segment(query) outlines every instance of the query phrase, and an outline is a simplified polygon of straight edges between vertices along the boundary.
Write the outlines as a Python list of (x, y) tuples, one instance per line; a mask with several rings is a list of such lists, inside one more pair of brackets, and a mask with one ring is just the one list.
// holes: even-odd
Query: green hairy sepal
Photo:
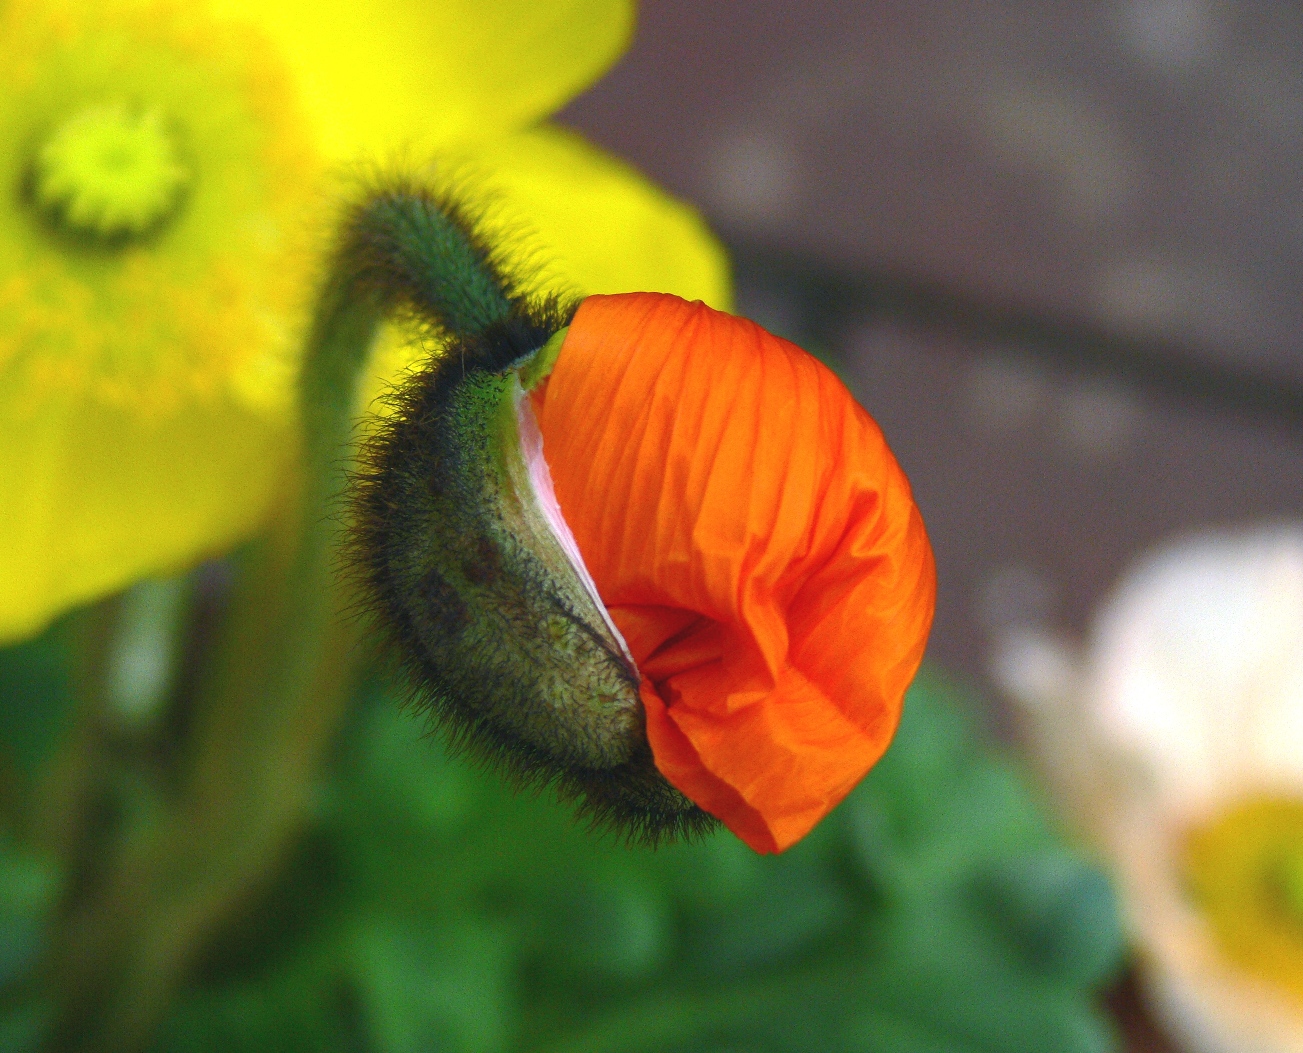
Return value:
[(454, 205), (406, 186), (374, 193), (348, 216), (338, 258), (339, 282), (318, 325), (319, 345), (342, 333), (369, 340), (378, 318), (397, 311), (438, 333), (444, 349), (389, 396), (389, 415), (372, 424), (349, 488), (349, 553), (378, 626), (411, 684), (413, 699), (458, 743), (523, 785), (550, 786), (598, 822), (608, 822), (635, 839), (653, 842), (707, 828), (714, 821), (669, 784), (655, 767), (645, 731), (636, 670), (592, 583), (555, 505), (526, 389), (546, 376), (575, 307), (524, 299), (503, 278), (486, 247)]

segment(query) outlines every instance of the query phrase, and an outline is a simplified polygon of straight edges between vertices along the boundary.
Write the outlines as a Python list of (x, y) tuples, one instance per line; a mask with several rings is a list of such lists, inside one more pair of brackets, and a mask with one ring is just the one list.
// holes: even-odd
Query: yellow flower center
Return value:
[(1237, 803), (1189, 834), (1185, 854), (1185, 871), (1193, 898), (1208, 922), (1223, 953), (1241, 967), (1283, 988), (1303, 1004), (1303, 799), (1259, 797)]
[(88, 106), (58, 126), (36, 151), (33, 175), (33, 192), (38, 205), (61, 227), (70, 232), (110, 240), (139, 237), (152, 231), (176, 212), (192, 174), (180, 158), (175, 137), (160, 108), (133, 108), (121, 102)]

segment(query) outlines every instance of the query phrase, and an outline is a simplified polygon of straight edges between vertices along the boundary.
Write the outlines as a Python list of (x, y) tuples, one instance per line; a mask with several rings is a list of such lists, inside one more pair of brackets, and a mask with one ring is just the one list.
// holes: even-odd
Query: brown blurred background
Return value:
[[(912, 480), (937, 550), (941, 587), (930, 658), (978, 683), (999, 706), (991, 659), (1008, 632), (1030, 626), (1084, 642), (1093, 610), (1131, 560), (1156, 542), (1187, 531), (1303, 516), (1303, 9), (1266, 0), (1123, 0), (1111, 3), (868, 2), (864, 0), (720, 0), (707, 4), (644, 0), (634, 47), (613, 73), (566, 111), (562, 119), (698, 205), (734, 251), (740, 311), (826, 356), (881, 424)], [(1113, 996), (1136, 1050), (1162, 1050), (1126, 985)]]

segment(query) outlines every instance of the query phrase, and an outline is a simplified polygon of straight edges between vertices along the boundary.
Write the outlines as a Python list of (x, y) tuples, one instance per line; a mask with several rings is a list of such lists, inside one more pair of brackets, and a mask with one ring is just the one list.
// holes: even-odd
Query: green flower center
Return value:
[(179, 156), (176, 142), (161, 111), (156, 108), (133, 108), (119, 102), (86, 107), (58, 126), (37, 150), (33, 173), (33, 190), (36, 202), (63, 230), (106, 240), (140, 237), (154, 230), (176, 213), (192, 175)]
[(1303, 1005), (1303, 797), (1259, 796), (1240, 800), (1189, 832), (1185, 847), (1185, 873), (1193, 897), (1223, 953), (1233, 962), (1288, 991)]
[(1303, 931), (1303, 842), (1292, 846), (1281, 858), (1277, 873), (1283, 904), (1291, 919)]

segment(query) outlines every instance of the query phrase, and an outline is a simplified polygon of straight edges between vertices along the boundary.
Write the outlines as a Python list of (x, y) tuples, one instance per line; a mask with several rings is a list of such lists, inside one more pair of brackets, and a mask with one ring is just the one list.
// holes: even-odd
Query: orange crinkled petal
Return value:
[(667, 294), (637, 293), (586, 298), (574, 319), (551, 376), (533, 395), (558, 502), (598, 588), (639, 667), (648, 734), (657, 765), (668, 780), (759, 852), (780, 852), (800, 839), (849, 792), (884, 752), (898, 723), (903, 696), (921, 660), (935, 605), (935, 571), (930, 545), (905, 477), (876, 425), (835, 376), (806, 352), (745, 320)]

